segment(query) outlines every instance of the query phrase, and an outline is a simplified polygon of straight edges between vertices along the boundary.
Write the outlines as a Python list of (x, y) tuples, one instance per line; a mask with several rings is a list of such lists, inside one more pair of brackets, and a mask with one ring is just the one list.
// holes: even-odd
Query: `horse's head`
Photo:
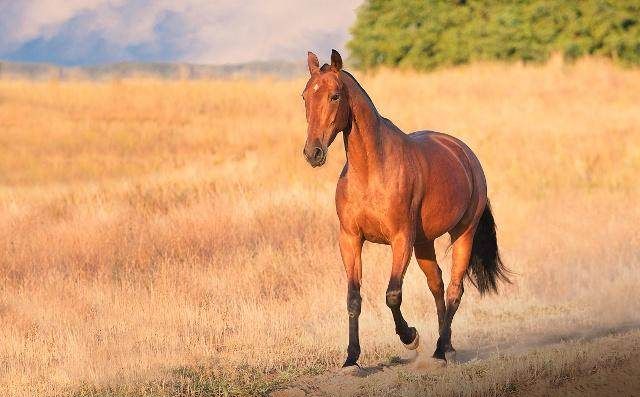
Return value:
[(317, 56), (311, 52), (308, 53), (308, 65), (310, 77), (302, 94), (305, 103), (307, 124), (307, 137), (303, 153), (309, 163), (314, 167), (323, 165), (326, 159), (328, 148), (336, 137), (337, 133), (347, 128), (349, 121), (349, 109), (347, 92), (340, 77), (340, 71), (342, 67), (342, 60), (340, 54), (332, 49), (331, 60), (331, 65), (326, 64), (320, 67)]

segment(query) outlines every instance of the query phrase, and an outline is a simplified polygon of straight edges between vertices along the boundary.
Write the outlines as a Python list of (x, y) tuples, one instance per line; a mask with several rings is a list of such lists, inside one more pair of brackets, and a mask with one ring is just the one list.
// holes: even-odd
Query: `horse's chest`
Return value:
[(346, 192), (342, 195), (339, 195), (336, 203), (341, 224), (351, 232), (356, 233), (361, 233), (367, 241), (379, 243), (389, 243), (390, 238), (395, 234), (399, 225), (403, 224), (408, 218), (408, 207), (392, 189), (377, 188), (373, 189), (359, 188)]
[(377, 243), (389, 243), (391, 237), (393, 233), (390, 222), (388, 222), (386, 217), (381, 216), (381, 212), (366, 208), (362, 208), (355, 217), (355, 221), (360, 231), (366, 240)]

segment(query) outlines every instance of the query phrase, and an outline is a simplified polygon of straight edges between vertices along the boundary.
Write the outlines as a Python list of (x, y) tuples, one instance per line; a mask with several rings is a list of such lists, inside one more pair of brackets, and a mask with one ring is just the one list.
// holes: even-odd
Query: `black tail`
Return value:
[(498, 280), (508, 283), (510, 283), (508, 276), (510, 272), (503, 264), (500, 257), (497, 244), (496, 231), (496, 226), (488, 200), (478, 225), (474, 236), (470, 262), (467, 275), (474, 286), (476, 286), (482, 296), (488, 292), (497, 292), (497, 284)]

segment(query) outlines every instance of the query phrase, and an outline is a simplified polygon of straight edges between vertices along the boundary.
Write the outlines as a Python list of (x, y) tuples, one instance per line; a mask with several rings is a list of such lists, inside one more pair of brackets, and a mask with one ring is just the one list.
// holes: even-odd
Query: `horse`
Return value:
[[(342, 68), (342, 58), (336, 50), (331, 51), (331, 64), (320, 65), (316, 55), (308, 51), (307, 62), (310, 75), (302, 94), (306, 109), (307, 134), (303, 155), (312, 167), (322, 166), (326, 161), (328, 149), (339, 132), (343, 132), (346, 161), (337, 183), (335, 202), (340, 227), (339, 247), (348, 282), (347, 309), (349, 320), (349, 340), (344, 367), (358, 366), (357, 361), (361, 353), (358, 330), (362, 299), (360, 294), (362, 270), (361, 253), (364, 241), (390, 245), (392, 252), (391, 274), (386, 293), (386, 303), (392, 313), (396, 334), (407, 349), (412, 350), (419, 346), (419, 334), (415, 327), (410, 327), (401, 312), (403, 279), (413, 251), (435, 301), (439, 335), (432, 358), (446, 361), (455, 351), (451, 342), (451, 324), (464, 292), (463, 279), (467, 276), (480, 293), (497, 292), (498, 281), (509, 282), (508, 271), (501, 260), (496, 239), (496, 226), (487, 195), (486, 179), (479, 160), (469, 147), (460, 140), (447, 134), (426, 130), (406, 134), (390, 121), (379, 114), (370, 97), (353, 76)], [(450, 235), (452, 247), (451, 277), (445, 293), (441, 270), (436, 260), (433, 240), (446, 233)]]

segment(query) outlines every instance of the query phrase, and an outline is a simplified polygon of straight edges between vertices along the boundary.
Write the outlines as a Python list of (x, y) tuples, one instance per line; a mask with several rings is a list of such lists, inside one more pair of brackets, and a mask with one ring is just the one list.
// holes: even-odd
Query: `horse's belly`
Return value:
[(442, 173), (443, 177), (439, 179), (437, 178), (429, 181), (421, 207), (420, 217), (422, 230), (419, 231), (418, 235), (422, 234), (427, 240), (432, 240), (452, 230), (463, 218), (469, 207), (472, 194), (472, 186), (471, 177), (467, 171), (458, 164), (453, 163)]
[(434, 211), (424, 211), (425, 215), (421, 215), (421, 230), (416, 234), (420, 237), (423, 237), (427, 240), (433, 240), (452, 230), (459, 222), (465, 212), (465, 208), (457, 211), (448, 211), (445, 213), (441, 212), (436, 215)]

